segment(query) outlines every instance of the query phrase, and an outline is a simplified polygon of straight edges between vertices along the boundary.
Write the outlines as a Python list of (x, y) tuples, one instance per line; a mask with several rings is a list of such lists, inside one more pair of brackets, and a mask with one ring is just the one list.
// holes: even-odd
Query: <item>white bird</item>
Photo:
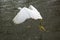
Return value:
[(41, 15), (36, 8), (31, 5), (30, 5), (28, 9), (27, 7), (19, 8), (21, 7), (17, 8), (21, 10), (17, 13), (17, 15), (13, 18), (13, 22), (16, 24), (19, 24), (24, 22), (26, 20), (31, 18), (37, 20), (38, 19), (42, 19), (42, 16)]

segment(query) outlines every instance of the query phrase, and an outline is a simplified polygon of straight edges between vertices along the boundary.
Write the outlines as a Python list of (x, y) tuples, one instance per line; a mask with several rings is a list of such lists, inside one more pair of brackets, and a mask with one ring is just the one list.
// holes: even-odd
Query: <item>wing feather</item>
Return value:
[(13, 20), (15, 24), (19, 24), (24, 22), (25, 20), (30, 18), (29, 13), (25, 7), (24, 8), (20, 10), (14, 18)]

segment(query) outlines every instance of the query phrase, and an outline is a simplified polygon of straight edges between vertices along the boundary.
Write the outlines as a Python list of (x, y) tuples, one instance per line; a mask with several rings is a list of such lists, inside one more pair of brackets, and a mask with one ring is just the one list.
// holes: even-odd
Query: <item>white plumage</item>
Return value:
[(24, 7), (22, 8), (19, 7), (18, 9), (20, 9), (20, 10), (17, 14), (13, 19), (13, 21), (15, 24), (19, 24), (22, 23), (27, 19), (31, 18), (37, 20), (38, 19), (42, 19), (42, 17), (39, 12), (38, 12), (36, 8), (35, 8), (31, 5), (30, 4), (29, 8)]

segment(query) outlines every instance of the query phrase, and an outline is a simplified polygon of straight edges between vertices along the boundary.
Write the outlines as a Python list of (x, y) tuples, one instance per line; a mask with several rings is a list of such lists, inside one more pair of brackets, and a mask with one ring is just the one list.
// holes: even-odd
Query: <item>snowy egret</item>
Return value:
[(30, 5), (28, 9), (27, 7), (19, 8), (21, 7), (17, 8), (21, 10), (17, 13), (17, 15), (13, 18), (13, 22), (16, 24), (19, 24), (24, 22), (26, 20), (31, 18), (37, 20), (38, 19), (42, 19), (42, 16), (41, 15), (36, 8), (31, 5)]

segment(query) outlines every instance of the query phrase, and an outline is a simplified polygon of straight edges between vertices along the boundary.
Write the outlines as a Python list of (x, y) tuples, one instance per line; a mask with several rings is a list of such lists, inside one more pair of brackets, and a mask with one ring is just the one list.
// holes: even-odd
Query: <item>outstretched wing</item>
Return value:
[(24, 7), (24, 8), (21, 9), (14, 18), (13, 21), (15, 24), (19, 24), (24, 22), (25, 20), (30, 18), (29, 13), (27, 10), (28, 9)]
[(42, 19), (42, 16), (41, 15), (36, 8), (31, 5), (30, 4), (29, 9), (32, 10), (32, 13), (30, 13), (32, 19)]

